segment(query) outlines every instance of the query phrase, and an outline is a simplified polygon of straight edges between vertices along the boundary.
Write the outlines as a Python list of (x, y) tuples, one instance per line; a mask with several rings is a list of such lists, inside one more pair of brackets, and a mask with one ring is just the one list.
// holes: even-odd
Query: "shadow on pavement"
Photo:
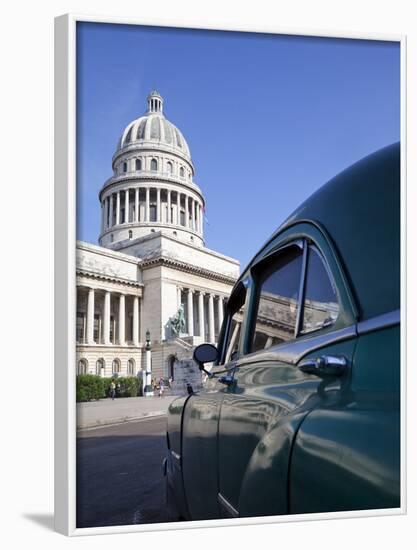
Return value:
[(165, 479), (162, 472), (161, 464), (166, 452), (166, 418), (150, 420), (99, 429), (90, 431), (80, 432), (77, 441), (77, 528), (164, 522), (168, 521), (165, 503)]

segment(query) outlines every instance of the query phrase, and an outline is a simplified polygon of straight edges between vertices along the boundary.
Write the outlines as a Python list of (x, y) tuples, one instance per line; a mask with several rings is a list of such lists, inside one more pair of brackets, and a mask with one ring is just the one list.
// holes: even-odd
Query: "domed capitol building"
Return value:
[(77, 373), (91, 373), (103, 376), (140, 376), (145, 369), (145, 347), (147, 332), (152, 346), (152, 378), (174, 376), (175, 367), (182, 360), (191, 358), (194, 347), (203, 341), (216, 343), (223, 318), (225, 303), (239, 274), (239, 262), (205, 247), (203, 221), (205, 202), (204, 195), (194, 180), (195, 172), (188, 145), (180, 130), (163, 115), (163, 98), (154, 90), (148, 97), (148, 109), (145, 115), (131, 122), (123, 132), (112, 159), (113, 175), (105, 182), (99, 194), (101, 209), (101, 230), (98, 238), (99, 246), (77, 240), (77, 312), (76, 327), (77, 349)]

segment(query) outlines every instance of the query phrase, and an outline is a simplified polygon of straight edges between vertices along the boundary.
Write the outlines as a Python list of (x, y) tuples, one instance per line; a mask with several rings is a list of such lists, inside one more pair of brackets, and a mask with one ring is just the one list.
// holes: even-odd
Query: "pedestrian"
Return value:
[(168, 380), (168, 384), (170, 389), (172, 389), (172, 387), (173, 379), (171, 375)]
[(110, 384), (110, 396), (113, 401), (115, 397), (115, 395), (116, 386), (114, 380), (112, 380)]
[(164, 386), (164, 381), (162, 377), (159, 382), (159, 397), (162, 397), (163, 396)]

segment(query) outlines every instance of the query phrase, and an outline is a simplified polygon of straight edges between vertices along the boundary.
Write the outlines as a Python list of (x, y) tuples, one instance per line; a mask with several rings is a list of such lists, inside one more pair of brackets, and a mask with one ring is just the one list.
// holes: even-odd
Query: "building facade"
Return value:
[[(113, 174), (104, 184), (99, 194), (101, 209), (101, 230), (98, 238), (99, 246), (77, 241), (77, 373), (91, 373), (103, 375), (138, 376), (144, 368), (146, 334), (149, 330), (152, 349), (152, 377), (172, 377), (174, 362), (192, 357), (192, 349), (201, 342), (216, 342), (223, 318), (225, 303), (239, 274), (239, 261), (204, 247), (204, 195), (194, 180), (194, 167), (188, 145), (181, 132), (163, 114), (163, 98), (155, 91), (148, 96), (148, 109), (145, 115), (131, 122), (123, 132), (112, 159)], [(185, 323), (179, 333), (173, 329), (173, 321), (183, 317)]]

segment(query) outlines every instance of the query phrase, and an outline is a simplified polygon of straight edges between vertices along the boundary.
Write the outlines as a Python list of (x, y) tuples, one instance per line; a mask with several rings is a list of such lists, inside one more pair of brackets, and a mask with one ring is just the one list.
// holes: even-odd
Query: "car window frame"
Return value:
[[(251, 270), (252, 292), (251, 312), (248, 311), (248, 321), (247, 325), (249, 333), (249, 341), (251, 347), (253, 342), (259, 305), (260, 293), (262, 286), (259, 282), (260, 278), (259, 272), (263, 265), (273, 262), (280, 257), (290, 252), (291, 249), (298, 248), (301, 252), (302, 260), (298, 285), (297, 314), (293, 337), (270, 347), (273, 348), (294, 341), (297, 337), (302, 316), (302, 302), (304, 294), (306, 267), (308, 248), (305, 239), (297, 239), (269, 253), (253, 266)], [(248, 354), (243, 355), (260, 353), (266, 349), (252, 350), (250, 346)]]
[[(324, 227), (320, 223), (309, 220), (302, 220), (292, 224), (290, 223), (279, 233), (274, 235), (260, 250), (246, 269), (243, 275), (248, 281), (248, 290), (246, 311), (242, 329), (240, 357), (239, 362), (251, 360), (251, 356), (266, 355), (269, 350), (279, 355), (281, 348), (283, 357), (289, 357), (289, 347), (300, 344), (301, 348), (312, 345), (312, 343), (307, 345), (307, 341), (327, 339), (334, 333), (336, 337), (351, 331), (358, 321), (360, 312), (355, 295), (344, 269), (343, 262), (331, 238)], [(266, 349), (250, 352), (253, 334), (252, 329), (253, 317), (256, 313), (257, 302), (254, 290), (255, 282), (252, 273), (256, 266), (267, 258), (284, 251), (287, 247), (303, 241), (315, 246), (335, 287), (339, 306), (339, 316), (333, 324), (305, 334), (301, 334), (291, 340), (276, 344)]]
[[(234, 288), (232, 293), (227, 302), (224, 322), (219, 337), (219, 341), (221, 344), (221, 348), (219, 348), (219, 357), (215, 364), (216, 367), (222, 367), (227, 368), (228, 363), (235, 363), (237, 359), (241, 356), (241, 342), (246, 314), (247, 309), (249, 280), (246, 278), (238, 283), (238, 286)], [(244, 312), (238, 342), (238, 357), (231, 361), (225, 362), (229, 341), (229, 335), (234, 314), (238, 311), (233, 304), (235, 296), (241, 292), (245, 292), (245, 298), (243, 304)]]
[[(335, 325), (339, 317), (341, 306), (339, 295), (337, 290), (337, 286), (325, 256), (321, 252), (314, 242), (310, 241), (308, 243), (307, 241), (306, 260), (303, 274), (304, 278), (303, 293), (301, 307), (300, 318), (300, 322), (298, 326), (298, 331), (296, 332), (295, 339), (300, 338), (307, 335), (311, 335), (318, 332), (331, 327)], [(335, 292), (337, 298), (338, 308), (337, 318), (329, 325), (320, 327), (319, 328), (302, 333), (301, 330), (304, 317), (305, 299), (306, 285), (308, 274), (308, 266), (311, 250), (317, 253), (320, 260), (324, 267), (326, 273), (331, 285)]]

